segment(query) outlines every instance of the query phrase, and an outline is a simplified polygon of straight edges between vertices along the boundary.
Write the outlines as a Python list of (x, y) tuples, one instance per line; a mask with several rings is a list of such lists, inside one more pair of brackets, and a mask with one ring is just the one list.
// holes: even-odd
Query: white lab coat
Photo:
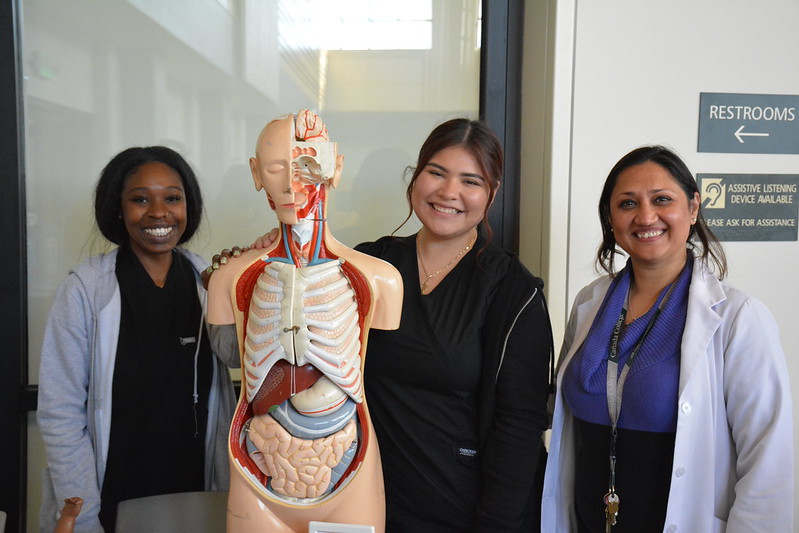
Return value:
[[(763, 304), (718, 280), (700, 261), (696, 260), (691, 281), (685, 329), (682, 337), (676, 438), (665, 532), (792, 533), (793, 513), (793, 444), (792, 407), (787, 368), (775, 321)], [(563, 398), (561, 382), (565, 368), (585, 339), (610, 283), (610, 277), (603, 277), (584, 288), (575, 300), (563, 344), (557, 380), (558, 388), (542, 505), (542, 533), (570, 533), (575, 531), (573, 417)], [(619, 520), (624, 520), (623, 491), (621, 497)]]

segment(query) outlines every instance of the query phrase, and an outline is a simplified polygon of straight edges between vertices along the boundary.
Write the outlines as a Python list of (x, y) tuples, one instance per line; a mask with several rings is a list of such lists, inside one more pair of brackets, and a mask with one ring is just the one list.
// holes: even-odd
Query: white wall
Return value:
[[(595, 206), (604, 180), (613, 163), (630, 150), (643, 144), (657, 143), (669, 145), (683, 157), (694, 173), (799, 173), (799, 155), (710, 154), (697, 152), (699, 92), (799, 95), (799, 31), (799, 3), (795, 0), (769, 0), (757, 3), (747, 0), (674, 0), (667, 2), (643, 2), (639, 0), (528, 0), (528, 12), (546, 13), (546, 52), (548, 62), (544, 92), (525, 93), (525, 98), (545, 101), (549, 139), (538, 155), (527, 159), (528, 168), (534, 170), (537, 156), (549, 182), (550, 222), (545, 236), (549, 292), (556, 334), (560, 338), (566, 313), (577, 291), (595, 277), (593, 259), (601, 237)], [(730, 264), (729, 282), (765, 302), (777, 319), (795, 391), (799, 380), (799, 331), (795, 318), (799, 289), (796, 279), (799, 263), (798, 242), (740, 242), (723, 244)], [(528, 18), (528, 24), (541, 31), (542, 21)], [(522, 234), (523, 241), (534, 241), (539, 236)], [(526, 70), (525, 81), (541, 74)], [(568, 304), (554, 301), (564, 294)], [(799, 401), (799, 393), (794, 392), (794, 405)], [(799, 408), (795, 406), (795, 428)]]

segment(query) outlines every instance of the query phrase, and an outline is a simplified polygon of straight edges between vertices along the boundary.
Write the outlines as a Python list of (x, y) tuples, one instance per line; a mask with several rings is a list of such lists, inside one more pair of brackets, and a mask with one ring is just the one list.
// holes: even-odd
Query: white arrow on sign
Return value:
[(738, 139), (739, 143), (744, 143), (744, 139), (741, 137), (745, 136), (768, 137), (770, 133), (743, 133), (744, 125), (741, 125), (739, 129), (734, 134), (737, 139)]

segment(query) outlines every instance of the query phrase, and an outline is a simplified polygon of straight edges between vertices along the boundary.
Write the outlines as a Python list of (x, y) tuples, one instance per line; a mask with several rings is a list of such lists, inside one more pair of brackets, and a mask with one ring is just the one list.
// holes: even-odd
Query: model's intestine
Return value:
[(295, 498), (318, 498), (330, 490), (331, 480), (335, 481), (333, 471), (340, 463), (357, 439), (357, 428), (355, 420), (351, 419), (343, 429), (323, 438), (308, 440), (294, 437), (269, 415), (252, 418), (248, 434), (258, 451), (251, 454), (259, 469), (271, 478), (271, 488), (279, 494)]

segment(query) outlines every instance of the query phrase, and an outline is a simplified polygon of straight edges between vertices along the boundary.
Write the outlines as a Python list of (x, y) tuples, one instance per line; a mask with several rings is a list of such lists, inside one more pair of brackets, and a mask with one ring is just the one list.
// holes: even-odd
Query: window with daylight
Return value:
[(404, 0), (400, 2), (387, 2), (383, 0), (352, 0), (345, 2), (331, 2), (327, 0), (309, 0), (308, 4), (310, 17), (314, 21), (321, 46), (327, 50), (427, 50), (432, 48), (433, 27), (432, 0)]

